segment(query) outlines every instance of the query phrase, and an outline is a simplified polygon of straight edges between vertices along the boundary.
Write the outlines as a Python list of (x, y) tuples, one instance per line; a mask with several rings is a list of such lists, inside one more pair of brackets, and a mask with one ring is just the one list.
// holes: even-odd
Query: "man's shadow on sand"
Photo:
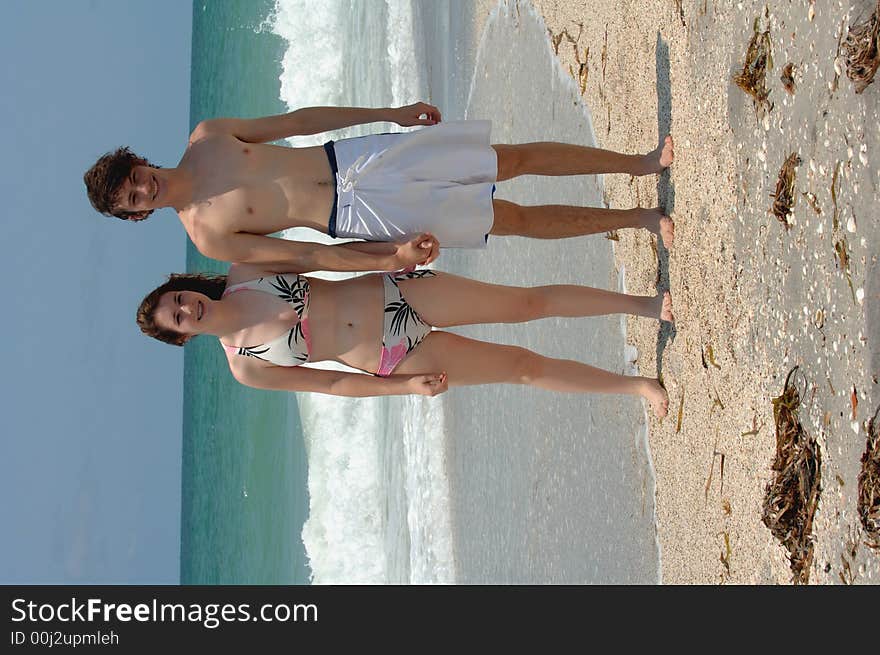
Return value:
[[(656, 50), (656, 69), (658, 105), (658, 135), (661, 140), (671, 132), (671, 117), (672, 113), (669, 50), (668, 45), (658, 30)], [(674, 212), (675, 192), (674, 186), (670, 180), (670, 173), (668, 168), (658, 177), (657, 188), (658, 203), (668, 216)], [(658, 236), (657, 243), (658, 265), (657, 293), (661, 293), (670, 289), (669, 270), (669, 253)], [(662, 380), (663, 355), (668, 342), (675, 339), (676, 331), (674, 323), (661, 322), (657, 342), (656, 356), (658, 377)]]

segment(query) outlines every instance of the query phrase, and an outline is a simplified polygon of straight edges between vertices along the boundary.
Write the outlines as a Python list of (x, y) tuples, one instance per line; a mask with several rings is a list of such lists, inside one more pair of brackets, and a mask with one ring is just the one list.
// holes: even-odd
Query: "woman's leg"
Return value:
[(434, 331), (401, 362), (393, 374), (413, 374), (447, 373), (450, 387), (496, 383), (521, 384), (559, 392), (638, 395), (647, 400), (658, 417), (666, 416), (669, 397), (656, 379), (621, 375), (575, 361), (549, 358), (520, 347), (488, 343), (441, 331)]
[(625, 210), (557, 205), (533, 206), (522, 206), (505, 200), (493, 199), (494, 222), (490, 233), (497, 236), (511, 235), (544, 239), (554, 239), (580, 236), (627, 228), (644, 228), (661, 237), (665, 246), (671, 248), (674, 237), (674, 223), (659, 209), (634, 208)]
[(398, 281), (398, 285), (406, 300), (425, 321), (436, 328), (470, 324), (493, 323), (517, 323), (548, 317), (582, 317), (621, 313), (673, 321), (671, 299), (668, 291), (661, 296), (636, 296), (578, 285), (553, 285), (527, 288), (490, 284), (440, 272), (437, 276)]
[(504, 144), (492, 145), (496, 152), (498, 168), (497, 181), (503, 181), (523, 174), (545, 175), (554, 176), (611, 173), (627, 173), (633, 175), (643, 175), (659, 173), (674, 161), (674, 146), (671, 136), (666, 136), (656, 150), (643, 155), (629, 155), (596, 148), (553, 142), (542, 142), (510, 145)]

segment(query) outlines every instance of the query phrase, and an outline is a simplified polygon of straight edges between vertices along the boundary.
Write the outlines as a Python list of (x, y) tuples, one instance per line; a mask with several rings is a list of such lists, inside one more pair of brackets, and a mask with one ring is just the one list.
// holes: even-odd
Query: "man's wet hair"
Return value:
[(91, 204), (99, 212), (107, 216), (115, 216), (121, 219), (134, 221), (146, 219), (153, 210), (142, 212), (131, 212), (119, 210), (117, 204), (119, 191), (122, 185), (129, 176), (133, 167), (142, 165), (159, 168), (144, 158), (134, 153), (127, 147), (123, 146), (114, 151), (104, 154), (84, 175), (84, 181)]

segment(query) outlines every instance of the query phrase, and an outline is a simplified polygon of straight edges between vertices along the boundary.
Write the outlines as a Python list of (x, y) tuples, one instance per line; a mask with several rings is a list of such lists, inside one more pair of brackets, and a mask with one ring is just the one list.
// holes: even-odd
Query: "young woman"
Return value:
[[(136, 320), (145, 334), (179, 346), (195, 335), (206, 334), (218, 337), (226, 352), (232, 374), (241, 383), (258, 388), (314, 392), (353, 397), (408, 394), (437, 395), (452, 386), (498, 383), (525, 384), (560, 392), (627, 394), (645, 397), (658, 417), (666, 415), (669, 397), (656, 379), (616, 374), (575, 361), (548, 358), (519, 347), (484, 342), (436, 329), (476, 323), (523, 322), (551, 316), (574, 317), (621, 313), (673, 321), (670, 295), (638, 297), (573, 284), (523, 288), (488, 284), (432, 270), (386, 274), (370, 274), (335, 282), (235, 263), (227, 276), (175, 275), (143, 299)], [(370, 375), (314, 369), (297, 365), (330, 359), (364, 371)]]

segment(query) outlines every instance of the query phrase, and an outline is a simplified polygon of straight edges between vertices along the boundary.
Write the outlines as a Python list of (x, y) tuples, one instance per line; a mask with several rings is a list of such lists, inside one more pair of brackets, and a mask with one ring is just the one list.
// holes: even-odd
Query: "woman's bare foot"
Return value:
[(662, 321), (674, 322), (674, 316), (672, 310), (672, 301), (670, 292), (668, 290), (653, 297), (653, 316)]
[(658, 147), (658, 148), (644, 156), (645, 170), (644, 174), (654, 174), (659, 173), (672, 164), (674, 160), (674, 143), (671, 135), (667, 135)]
[(674, 234), (675, 228), (673, 220), (669, 217), (664, 215), (659, 219), (659, 233), (664, 245), (668, 249), (670, 249), (674, 241)]
[(650, 404), (653, 411), (658, 418), (662, 418), (666, 416), (668, 412), (669, 399), (666, 391), (660, 384), (658, 380), (649, 378), (644, 378), (644, 385), (642, 395)]
[(644, 227), (654, 234), (660, 237), (665, 247), (670, 249), (674, 241), (675, 226), (673, 220), (664, 214), (662, 209), (658, 208), (644, 210), (644, 214), (642, 220)]
[(661, 305), (660, 318), (661, 321), (674, 322), (674, 316), (672, 310), (672, 301), (670, 291), (665, 291), (663, 294), (662, 307)]

